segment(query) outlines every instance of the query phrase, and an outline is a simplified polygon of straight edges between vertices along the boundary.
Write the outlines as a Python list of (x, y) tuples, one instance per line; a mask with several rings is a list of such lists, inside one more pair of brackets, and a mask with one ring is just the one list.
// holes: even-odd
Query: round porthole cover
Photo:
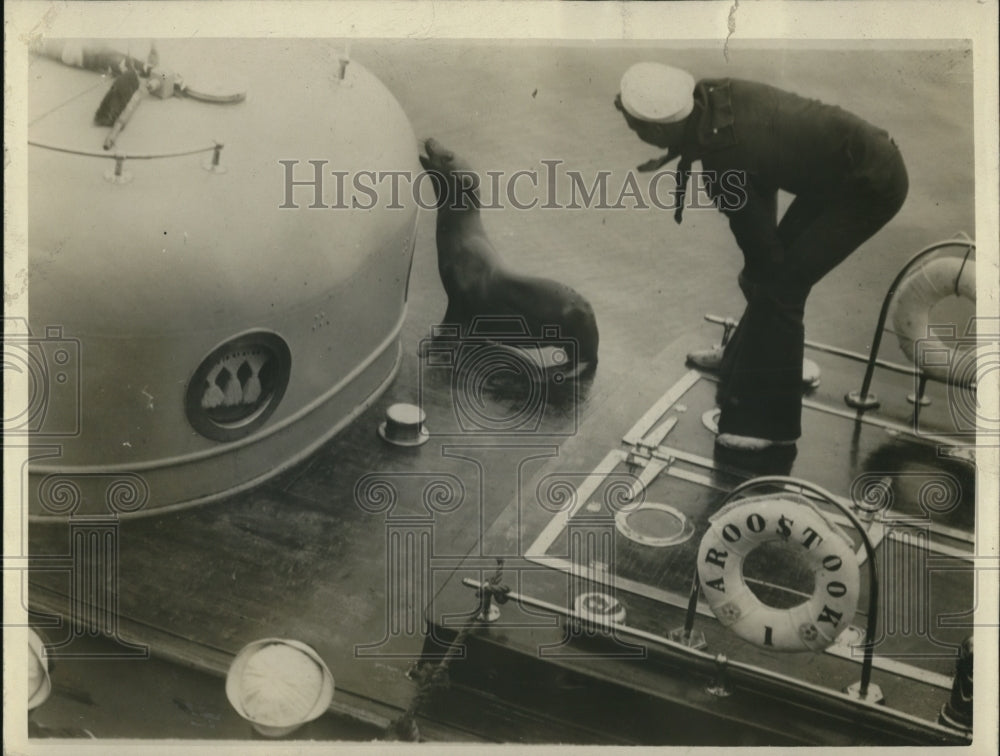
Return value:
[(189, 381), (185, 401), (187, 417), (193, 428), (205, 437), (219, 441), (233, 441), (246, 437), (266, 422), (281, 401), (288, 384), (291, 366), (291, 353), (285, 341), (274, 333), (261, 331), (241, 335), (215, 348), (200, 364)]
[(617, 513), (615, 517), (616, 529), (627, 538), (642, 545), (656, 547), (667, 547), (686, 542), (694, 533), (694, 526), (681, 511), (667, 504), (644, 502), (639, 508), (623, 510)]

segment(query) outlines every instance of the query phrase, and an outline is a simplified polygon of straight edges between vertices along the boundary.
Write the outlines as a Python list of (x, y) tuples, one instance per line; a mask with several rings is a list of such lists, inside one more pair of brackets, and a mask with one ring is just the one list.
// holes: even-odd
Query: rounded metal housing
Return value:
[[(39, 449), (30, 466), (30, 514), (36, 518), (86, 514), (138, 515), (203, 502), (255, 485), (313, 452), (374, 400), (395, 375), (419, 207), (410, 193), (382, 191), (378, 175), (420, 172), (415, 135), (400, 105), (381, 82), (334, 43), (297, 41), (293, 52), (282, 40), (169, 40), (160, 45), (159, 57), (199, 88), (247, 92), (242, 103), (212, 103), (181, 96), (143, 98), (109, 154), (100, 147), (109, 130), (93, 125), (93, 115), (111, 79), (40, 56), (31, 61), (29, 183), (30, 352), (37, 364), (32, 442)], [(360, 193), (351, 190), (362, 174), (361, 184), (376, 190)]]

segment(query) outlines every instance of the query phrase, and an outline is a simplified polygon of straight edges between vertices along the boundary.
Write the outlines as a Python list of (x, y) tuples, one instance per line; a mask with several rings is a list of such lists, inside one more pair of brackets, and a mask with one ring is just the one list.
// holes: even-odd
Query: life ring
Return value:
[[(820, 651), (830, 645), (855, 616), (860, 583), (858, 563), (850, 540), (806, 499), (782, 494), (751, 497), (730, 503), (710, 518), (710, 525), (702, 539), (698, 554), (698, 573), (703, 592), (712, 611), (722, 624), (747, 641), (777, 651)], [(800, 548), (815, 577), (814, 593), (803, 603), (785, 610), (769, 606), (756, 597), (747, 584), (742, 570), (745, 557), (757, 547), (768, 542), (782, 542)]]
[[(931, 309), (947, 297), (956, 295), (975, 303), (976, 297), (975, 260), (943, 256), (920, 266), (905, 278), (897, 288), (893, 324), (902, 350), (924, 374), (941, 381), (947, 381), (953, 365), (956, 361), (955, 344), (949, 344), (933, 336), (929, 330)], [(927, 356), (923, 360), (920, 353)]]

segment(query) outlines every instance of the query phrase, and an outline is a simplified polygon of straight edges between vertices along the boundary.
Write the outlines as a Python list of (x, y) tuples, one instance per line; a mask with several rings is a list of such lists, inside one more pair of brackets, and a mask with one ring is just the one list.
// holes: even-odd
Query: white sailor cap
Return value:
[(627, 113), (639, 120), (656, 123), (672, 123), (684, 119), (691, 113), (694, 103), (693, 92), (695, 85), (694, 78), (686, 71), (659, 63), (651, 62), (643, 62), (632, 65), (623, 75), (620, 86), (620, 95), (622, 106)]

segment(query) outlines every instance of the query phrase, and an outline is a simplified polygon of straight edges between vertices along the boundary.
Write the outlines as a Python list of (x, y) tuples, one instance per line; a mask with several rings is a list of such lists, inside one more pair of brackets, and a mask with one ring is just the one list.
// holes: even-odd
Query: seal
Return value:
[(599, 336), (595, 314), (589, 302), (571, 287), (551, 279), (519, 274), (507, 267), (486, 234), (481, 218), (478, 174), (462, 159), (433, 139), (427, 139), (419, 161), (431, 176), (437, 199), (437, 218), (436, 233), (439, 275), (449, 300), (442, 325), (459, 327), (461, 336), (468, 336), (476, 319), (520, 319), (533, 339), (541, 339), (547, 330), (557, 327), (560, 341), (574, 343), (577, 362), (570, 375), (577, 376), (592, 374), (597, 365)]

